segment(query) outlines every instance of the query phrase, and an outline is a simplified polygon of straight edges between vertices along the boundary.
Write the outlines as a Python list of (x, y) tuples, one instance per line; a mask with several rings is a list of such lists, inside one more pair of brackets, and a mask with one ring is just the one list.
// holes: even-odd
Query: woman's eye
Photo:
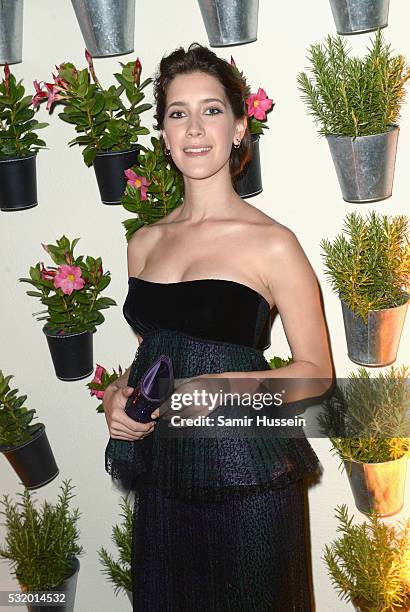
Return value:
[(181, 117), (176, 117), (174, 116), (178, 113), (183, 113), (183, 111), (175, 111), (169, 115), (171, 116), (169, 117), (174, 118), (179, 118)]
[[(214, 115), (222, 113), (222, 112), (219, 108), (215, 107), (211, 107), (207, 109), (206, 108), (206, 113), (209, 114)], [(182, 111), (175, 111), (170, 114), (171, 119), (172, 118), (181, 118), (181, 114), (182, 115), (185, 113)]]
[(215, 107), (211, 107), (206, 110), (208, 111), (216, 111), (216, 113), (212, 112), (211, 114), (218, 114), (222, 112), (219, 108)]

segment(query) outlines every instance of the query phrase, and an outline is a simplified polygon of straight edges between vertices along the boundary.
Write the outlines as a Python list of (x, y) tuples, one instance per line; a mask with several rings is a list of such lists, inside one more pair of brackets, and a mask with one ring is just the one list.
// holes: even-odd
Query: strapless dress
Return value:
[[(132, 442), (110, 439), (105, 452), (105, 470), (125, 487), (135, 490), (132, 555), (133, 611), (144, 612), (307, 612), (311, 610), (304, 520), (306, 497), (303, 484), (304, 477), (317, 470), (320, 461), (305, 437), (227, 436), (221, 426), (217, 436), (202, 438), (191, 434), (174, 439), (161, 435), (158, 429), (142, 440)], [(222, 279), (201, 279), (170, 283), (159, 283), (131, 276), (123, 310), (124, 316), (135, 332), (143, 337), (131, 366), (128, 383), (134, 387), (148, 367), (164, 352), (172, 358), (175, 379), (217, 372), (271, 370), (263, 352), (269, 347), (272, 324), (270, 306), (266, 299), (255, 290), (238, 282)]]

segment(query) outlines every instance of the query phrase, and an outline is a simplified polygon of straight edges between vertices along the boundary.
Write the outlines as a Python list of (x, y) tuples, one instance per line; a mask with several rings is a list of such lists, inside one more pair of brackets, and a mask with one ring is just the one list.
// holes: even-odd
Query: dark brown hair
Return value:
[[(249, 95), (250, 91), (245, 79), (241, 77), (227, 61), (219, 57), (207, 47), (193, 42), (186, 51), (181, 46), (167, 56), (162, 57), (154, 82), (154, 96), (156, 103), (156, 112), (154, 116), (157, 122), (155, 129), (163, 130), (167, 90), (170, 83), (177, 75), (199, 71), (215, 77), (221, 84), (229, 101), (233, 114), (237, 119), (247, 116), (246, 99)], [(251, 137), (248, 124), (239, 148), (232, 147), (229, 166), (231, 178), (239, 174), (252, 157)], [(165, 144), (161, 135), (162, 144), (165, 151)], [(170, 163), (176, 168), (171, 156)]]

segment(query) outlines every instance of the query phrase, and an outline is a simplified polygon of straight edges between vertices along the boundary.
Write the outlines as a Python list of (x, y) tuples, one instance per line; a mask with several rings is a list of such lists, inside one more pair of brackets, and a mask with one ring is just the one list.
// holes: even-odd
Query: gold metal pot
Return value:
[(345, 468), (347, 472), (351, 489), (354, 497), (357, 509), (364, 514), (371, 514), (373, 509), (381, 518), (393, 515), (401, 511), (404, 503), (404, 494), (407, 464), (407, 455), (403, 455), (400, 459), (377, 463), (364, 463), (349, 459), (344, 461)]

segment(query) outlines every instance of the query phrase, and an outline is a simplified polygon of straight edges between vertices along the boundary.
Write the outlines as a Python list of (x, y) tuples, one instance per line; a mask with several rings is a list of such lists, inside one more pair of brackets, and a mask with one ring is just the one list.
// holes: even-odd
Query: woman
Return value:
[[(186, 53), (182, 47), (162, 59), (154, 86), (157, 120), (166, 153), (182, 174), (184, 182), (184, 203), (158, 222), (137, 231), (128, 243), (129, 289), (123, 313), (138, 336), (139, 347), (131, 369), (108, 387), (103, 400), (110, 438), (106, 451), (106, 470), (137, 491), (132, 548), (133, 609), (146, 612), (220, 611), (310, 611), (304, 520), (303, 478), (317, 469), (318, 459), (306, 438), (283, 439), (259, 436), (227, 436), (227, 429), (219, 428), (216, 437), (201, 438), (190, 430), (182, 440), (161, 436), (154, 423), (136, 423), (124, 413), (124, 404), (144, 372), (163, 352), (170, 356), (178, 379), (178, 392), (210, 387), (211, 382), (228, 379), (233, 385), (285, 378), (302, 379), (331, 379), (332, 367), (316, 277), (293, 232), (241, 199), (234, 191), (231, 178), (239, 173), (250, 156), (250, 142), (245, 101), (250, 90), (228, 63), (206, 48), (193, 43)], [(271, 370), (262, 352), (269, 346), (273, 307), (279, 310), (294, 361), (278, 371)]]

